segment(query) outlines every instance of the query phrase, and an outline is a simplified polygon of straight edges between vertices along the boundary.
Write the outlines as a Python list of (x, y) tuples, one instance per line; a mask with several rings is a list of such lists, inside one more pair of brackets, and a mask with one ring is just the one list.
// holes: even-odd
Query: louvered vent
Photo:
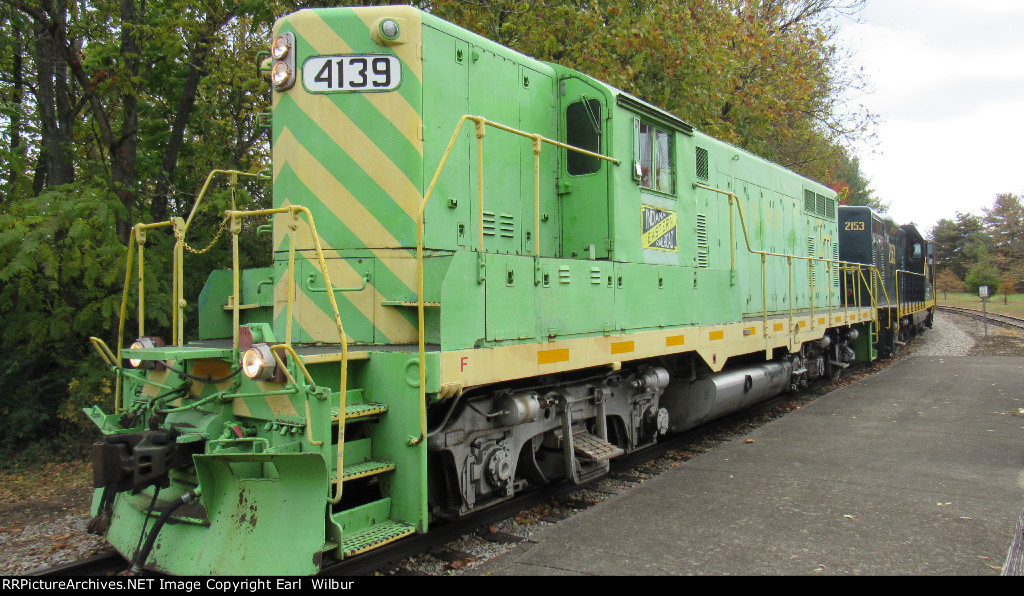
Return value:
[(515, 234), (515, 222), (514, 217), (510, 214), (504, 213), (500, 215), (499, 226), (500, 226), (499, 230), (501, 237), (508, 238), (514, 238)]
[[(814, 258), (817, 256), (816, 251), (816, 242), (814, 237), (808, 237), (808, 256)], [(815, 281), (817, 265), (817, 261), (809, 261), (810, 283), (812, 287), (815, 285)]]
[(697, 177), (703, 180), (708, 180), (709, 176), (709, 159), (708, 150), (698, 147), (696, 149), (696, 173)]
[(494, 212), (484, 211), (483, 214), (483, 234), (486, 236), (494, 236), (496, 233), (496, 218)]
[(488, 211), (484, 211), (483, 222), (483, 234), (486, 236), (492, 236), (499, 235), (504, 238), (515, 238), (515, 219), (513, 215), (505, 213), (496, 216), (494, 212)]
[(816, 197), (815, 193), (809, 190), (805, 190), (805, 204), (804, 208), (806, 213), (812, 215), (816, 213)]
[(697, 268), (709, 268), (709, 255), (708, 232), (706, 217), (704, 214), (696, 214), (696, 220), (697, 242)]
[(804, 210), (806, 214), (815, 216), (827, 219), (834, 220), (836, 213), (836, 203), (834, 199), (813, 192), (809, 190), (804, 190)]
[[(838, 286), (840, 282), (841, 265), (837, 263), (832, 264), (833, 269), (832, 284)], [(838, 244), (832, 243), (832, 259), (835, 261), (839, 261), (839, 248)]]

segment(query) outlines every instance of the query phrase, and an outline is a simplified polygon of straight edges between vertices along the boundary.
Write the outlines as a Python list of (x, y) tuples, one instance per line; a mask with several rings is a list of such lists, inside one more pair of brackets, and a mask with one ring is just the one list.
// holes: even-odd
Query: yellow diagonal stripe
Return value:
[(421, 196), (418, 188), (398, 166), (391, 161), (390, 156), (381, 150), (332, 100), (330, 95), (321, 94), (293, 93), (291, 97), (295, 102), (296, 106), (313, 121), (318, 123), (322, 129), (360, 168), (373, 178), (374, 182), (387, 194), (408, 214), (411, 219), (415, 219)]
[[(279, 174), (282, 167), (286, 164), (292, 167), (296, 174), (315, 196), (329, 205), (344, 206), (345, 212), (343, 217), (338, 214), (350, 231), (356, 235), (364, 245), (371, 248), (380, 247), (400, 247), (401, 245), (379, 221), (356, 199), (352, 193), (297, 140), (287, 127), (281, 134), (274, 147), (274, 152), (279, 158), (273, 160), (275, 180)], [(277, 200), (282, 204), (291, 197), (281, 197)]]
[[(363, 97), (387, 117), (418, 152), (423, 155), (423, 145), (417, 133), (421, 120), (417, 111), (400, 93), (394, 92), (384, 93), (364, 93)], [(355, 53), (353, 49), (325, 22), (319, 13), (312, 11), (305, 11), (289, 18), (294, 19), (300, 15), (306, 16), (296, 26), (303, 38), (312, 44), (314, 53), (322, 55), (345, 54)], [(414, 23), (405, 23), (401, 24), (403, 36), (412, 34), (411, 29), (415, 31), (417, 39), (398, 46), (394, 46), (395, 53), (404, 63), (407, 68), (403, 75), (411, 74), (422, 82), (422, 63), (415, 55), (419, 42), (419, 22)], [(297, 76), (301, 76), (301, 69)]]

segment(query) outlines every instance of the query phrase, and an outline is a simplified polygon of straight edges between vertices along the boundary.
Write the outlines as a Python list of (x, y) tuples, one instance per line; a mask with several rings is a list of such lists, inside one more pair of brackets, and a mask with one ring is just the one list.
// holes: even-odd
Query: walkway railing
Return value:
[[(694, 183), (692, 187), (726, 195), (729, 201), (730, 271), (735, 271), (735, 231), (733, 205), (738, 213), (747, 252), (761, 256), (762, 274), (763, 321), (765, 340), (767, 347), (768, 311), (767, 286), (767, 257), (783, 258), (787, 260), (789, 284), (788, 292), (789, 318), (790, 332), (793, 328), (794, 314), (793, 260), (803, 260), (808, 262), (808, 291), (812, 330), (814, 326), (814, 290), (820, 285), (815, 282), (814, 268), (816, 263), (824, 263), (826, 267), (829, 293), (828, 304), (829, 322), (834, 312), (833, 287), (833, 267), (839, 267), (844, 276), (851, 273), (862, 281), (869, 294), (874, 322), (879, 325), (878, 308), (879, 288), (889, 304), (888, 295), (876, 266), (820, 257), (806, 256), (758, 250), (752, 247), (741, 202), (735, 193), (699, 183)], [(861, 284), (856, 284), (856, 304), (861, 305)], [(843, 301), (844, 317), (848, 322), (848, 301)], [(864, 280), (865, 270), (871, 279)]]
[[(313, 380), (292, 345), (295, 291), (295, 257), (298, 223), (305, 216), (314, 245), (318, 263), (334, 318), (341, 347), (339, 394), (336, 488), (332, 503), (339, 503), (342, 496), (345, 417), (349, 352), (348, 343), (334, 292), (349, 290), (334, 287), (331, 281), (321, 241), (311, 212), (305, 207), (296, 205), (272, 209), (241, 211), (234, 209), (234, 189), (240, 176), (262, 179), (264, 175), (233, 171), (215, 170), (207, 177), (187, 220), (178, 217), (164, 222), (136, 225), (130, 237), (126, 259), (126, 273), (120, 315), (116, 356), (99, 338), (89, 338), (102, 358), (118, 370), (115, 394), (115, 414), (122, 411), (121, 394), (122, 376), (128, 373), (122, 369), (125, 325), (135, 250), (137, 244), (138, 264), (138, 337), (145, 337), (145, 298), (144, 249), (147, 231), (172, 226), (176, 241), (173, 250), (172, 281), (172, 346), (184, 346), (184, 283), (183, 264), (185, 247), (198, 254), (210, 249), (226, 227), (232, 235), (232, 294), (229, 306), (232, 313), (232, 360), (237, 363), (239, 355), (240, 312), (242, 308), (240, 275), (239, 240), (244, 218), (291, 214), (293, 220), (288, 225), (290, 237), (287, 276), (286, 334), (283, 344), (273, 346), (271, 352), (277, 364), (284, 372), (292, 388), (270, 393), (297, 393), (301, 388), (306, 396), (306, 409), (308, 418), (310, 393), (307, 388), (313, 386)], [(186, 233), (213, 179), (218, 173), (231, 175), (232, 209), (227, 211), (216, 237), (204, 250), (194, 250), (186, 244)], [(303, 383), (292, 375), (280, 355), (280, 351), (288, 352), (301, 374)], [(306, 428), (310, 444), (330, 447), (330, 442), (313, 439), (310, 423)], [(268, 393), (221, 395), (219, 399), (237, 399)], [(333, 416), (329, 406), (326, 411), (329, 418)]]

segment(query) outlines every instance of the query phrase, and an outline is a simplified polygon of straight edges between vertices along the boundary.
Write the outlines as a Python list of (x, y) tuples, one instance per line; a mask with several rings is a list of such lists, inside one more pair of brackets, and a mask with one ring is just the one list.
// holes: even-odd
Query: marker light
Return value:
[(273, 377), (276, 369), (276, 362), (270, 350), (270, 346), (264, 343), (254, 345), (242, 355), (242, 366), (244, 374), (251, 379), (262, 381), (267, 380)]
[(396, 39), (398, 37), (400, 30), (398, 23), (392, 19), (384, 19), (380, 25), (380, 34), (387, 39), (392, 40)]
[(401, 34), (401, 29), (398, 21), (393, 18), (382, 18), (377, 20), (371, 28), (371, 36), (376, 44), (383, 46), (388, 46), (396, 44), (403, 43), (399, 38)]

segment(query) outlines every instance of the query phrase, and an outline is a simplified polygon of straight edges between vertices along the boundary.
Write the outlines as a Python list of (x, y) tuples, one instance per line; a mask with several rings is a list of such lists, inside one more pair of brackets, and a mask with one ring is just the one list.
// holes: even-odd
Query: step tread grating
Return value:
[[(347, 404), (345, 410), (346, 414), (345, 416), (346, 420), (382, 414), (386, 413), (389, 409), (387, 404), (372, 402), (365, 403)], [(332, 421), (335, 422), (338, 420), (338, 414), (339, 408), (333, 406), (332, 411)]]
[(415, 526), (402, 521), (388, 520), (354, 532), (342, 539), (340, 549), (343, 556), (348, 557), (368, 551), (401, 538), (415, 533)]
[(573, 445), (575, 453), (581, 460), (597, 462), (611, 459), (624, 454), (624, 450), (596, 436), (584, 431), (573, 434)]
[(396, 466), (394, 462), (384, 461), (366, 461), (358, 463), (344, 466), (343, 475), (343, 480), (346, 481), (382, 473), (394, 470)]

